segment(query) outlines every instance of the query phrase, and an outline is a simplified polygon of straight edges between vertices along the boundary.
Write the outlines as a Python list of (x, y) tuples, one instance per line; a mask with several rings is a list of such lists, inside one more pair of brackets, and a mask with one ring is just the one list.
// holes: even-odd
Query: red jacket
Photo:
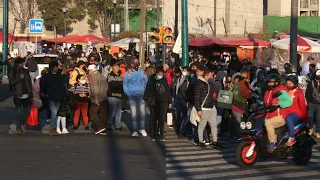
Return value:
[[(279, 100), (280, 99), (276, 98), (272, 99), (273, 94), (279, 91), (283, 90), (287, 91), (287, 87), (284, 85), (281, 84), (279, 85), (274, 89), (272, 90), (267, 90), (264, 95), (264, 102), (265, 106), (272, 105), (277, 105)], [(277, 109), (277, 110), (266, 114), (268, 115), (266, 116), (268, 119), (273, 117), (282, 115), (282, 114), (284, 110), (280, 108)]]
[(295, 113), (297, 115), (306, 122), (308, 117), (307, 112), (307, 107), (306, 100), (304, 96), (303, 90), (301, 88), (298, 88), (288, 91), (288, 93), (292, 99), (293, 103), (290, 107), (283, 109), (282, 115), (285, 119), (289, 114)]
[(165, 73), (164, 71), (164, 75), (167, 80), (169, 86), (171, 86), (172, 80), (173, 82), (174, 73), (172, 69), (168, 69)]

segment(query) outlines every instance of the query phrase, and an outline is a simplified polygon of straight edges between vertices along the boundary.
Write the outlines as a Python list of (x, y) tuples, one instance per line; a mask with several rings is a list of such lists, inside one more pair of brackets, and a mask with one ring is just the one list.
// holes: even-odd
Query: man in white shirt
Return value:
[(309, 72), (309, 66), (314, 59), (312, 56), (308, 56), (306, 64), (305, 62), (302, 68), (301, 75), (302, 76), (307, 76)]

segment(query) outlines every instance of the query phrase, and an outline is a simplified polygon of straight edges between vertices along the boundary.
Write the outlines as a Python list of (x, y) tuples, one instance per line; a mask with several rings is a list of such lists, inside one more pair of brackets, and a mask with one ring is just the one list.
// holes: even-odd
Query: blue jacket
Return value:
[(145, 90), (148, 79), (148, 78), (144, 71), (140, 69), (138, 71), (134, 72), (133, 72), (130, 70), (126, 72), (125, 73), (123, 83), (123, 89), (126, 95), (129, 96), (138, 96), (143, 94)]

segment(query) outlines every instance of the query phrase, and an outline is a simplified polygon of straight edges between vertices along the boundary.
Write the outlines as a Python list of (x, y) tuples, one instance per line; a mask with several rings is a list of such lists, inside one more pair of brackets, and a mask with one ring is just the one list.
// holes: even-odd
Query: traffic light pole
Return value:
[(188, 37), (188, 0), (181, 0), (182, 14), (181, 13), (182, 19), (182, 66), (188, 66), (189, 64), (189, 58)]
[[(8, 0), (3, 0), (3, 36), (2, 53), (2, 58), (3, 64), (6, 61), (8, 52), (8, 21)], [(3, 78), (6, 74), (6, 65), (3, 65), (3, 72), (2, 70)]]
[[(160, 24), (160, 0), (157, 0), (157, 5), (156, 3), (157, 9), (157, 23), (156, 23), (158, 27)], [(160, 60), (160, 49), (159, 44), (156, 44), (156, 53), (155, 53), (157, 64), (159, 64)]]
[(162, 64), (163, 66), (166, 62), (166, 46), (167, 48), (166, 44), (162, 44)]
[(297, 59), (297, 44), (298, 18), (298, 0), (291, 0), (291, 15), (290, 40), (290, 62), (292, 65), (294, 73), (295, 72), (297, 72), (297, 68), (298, 64)]

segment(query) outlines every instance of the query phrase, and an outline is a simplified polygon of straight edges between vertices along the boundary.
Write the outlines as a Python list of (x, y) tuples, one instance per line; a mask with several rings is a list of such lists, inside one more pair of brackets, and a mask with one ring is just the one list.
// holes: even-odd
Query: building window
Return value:
[(306, 11), (300, 11), (300, 16), (308, 16), (308, 12)]
[(318, 16), (318, 11), (311, 11), (310, 14), (310, 16)]
[(319, 0), (310, 0), (310, 5), (315, 5), (319, 4)]
[(308, 0), (300, 0), (300, 8), (308, 8)]

